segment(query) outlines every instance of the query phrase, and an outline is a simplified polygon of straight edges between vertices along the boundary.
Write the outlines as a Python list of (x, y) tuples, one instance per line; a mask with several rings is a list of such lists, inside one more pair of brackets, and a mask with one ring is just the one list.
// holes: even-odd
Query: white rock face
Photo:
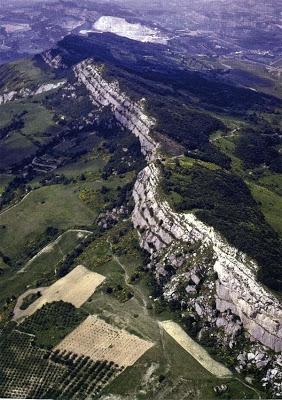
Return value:
[(1, 94), (0, 95), (0, 105), (3, 104), (24, 98), (31, 97), (35, 95), (41, 94), (58, 88), (62, 86), (67, 82), (65, 81), (66, 80), (55, 83), (47, 83), (40, 86), (36, 89), (32, 91), (28, 88), (22, 88), (21, 90), (17, 91), (13, 91)]
[(53, 56), (51, 53), (51, 51), (45, 51), (41, 56), (44, 62), (50, 67), (55, 69), (64, 68), (65, 68), (65, 66), (62, 62), (62, 57), (59, 55), (58, 55), (54, 57)]
[(47, 83), (40, 86), (34, 93), (34, 95), (41, 94), (45, 92), (51, 91), (52, 90), (57, 89), (64, 85), (67, 82), (65, 81), (59, 81), (61, 82), (53, 83)]
[(10, 91), (12, 92), (5, 93), (1, 95), (0, 96), (0, 105), (3, 104), (4, 104), (11, 101), (17, 96), (17, 92), (15, 91)]
[(134, 189), (135, 208), (133, 214), (133, 225), (141, 232), (141, 245), (151, 253), (162, 249), (177, 240), (189, 243), (202, 242), (204, 246), (212, 246), (216, 257), (214, 268), (218, 275), (216, 301), (218, 310), (222, 312), (230, 309), (234, 314), (239, 316), (245, 328), (253, 338), (277, 352), (282, 351), (282, 309), (279, 301), (256, 281), (256, 273), (258, 266), (253, 262), (247, 260), (246, 256), (231, 246), (212, 228), (202, 223), (192, 214), (179, 214), (174, 212), (166, 201), (158, 200), (157, 188), (159, 183), (159, 172), (154, 164), (150, 164), (147, 168), (140, 173)]
[(159, 146), (150, 136), (150, 132), (155, 123), (152, 119), (148, 118), (144, 112), (143, 105), (132, 102), (127, 95), (120, 90), (118, 82), (115, 82), (110, 83), (101, 77), (101, 72), (97, 66), (93, 65), (90, 60), (86, 60), (76, 66), (74, 72), (78, 80), (85, 85), (89, 92), (93, 103), (100, 106), (110, 106), (117, 120), (125, 128), (131, 131), (135, 136), (139, 138), (141, 145), (142, 153), (147, 156), (147, 160), (153, 160), (156, 156), (157, 150)]
[(139, 175), (134, 190), (135, 207), (132, 218), (135, 227), (140, 233), (141, 246), (152, 254), (166, 248), (177, 240), (191, 244), (201, 241), (203, 247), (212, 247), (216, 257), (214, 268), (218, 276), (216, 288), (216, 303), (218, 310), (222, 312), (230, 310), (240, 318), (245, 328), (254, 339), (277, 352), (282, 351), (282, 309), (279, 301), (256, 281), (256, 274), (258, 267), (253, 261), (248, 260), (246, 256), (228, 244), (213, 228), (206, 225), (196, 218), (194, 214), (180, 214), (174, 212), (166, 201), (160, 199), (158, 195), (159, 171), (154, 162), (158, 155), (158, 145), (149, 134), (154, 126), (154, 121), (146, 116), (142, 105), (133, 102), (121, 91), (117, 82), (108, 83), (102, 76), (100, 69), (88, 60), (81, 63), (75, 67), (75, 73), (79, 81), (83, 83), (89, 91), (93, 103), (102, 106), (110, 106), (120, 124), (129, 130), (140, 139), (142, 150), (150, 164)]
[[(154, 43), (167, 44), (168, 38), (161, 34), (160, 30), (150, 28), (146, 26), (142, 25), (138, 23), (135, 24), (127, 22), (124, 18), (120, 18), (111, 16), (102, 16), (97, 20), (93, 26), (95, 30), (102, 32), (110, 32), (120, 36), (142, 42), (149, 42)], [(85, 30), (81, 33), (85, 34)]]

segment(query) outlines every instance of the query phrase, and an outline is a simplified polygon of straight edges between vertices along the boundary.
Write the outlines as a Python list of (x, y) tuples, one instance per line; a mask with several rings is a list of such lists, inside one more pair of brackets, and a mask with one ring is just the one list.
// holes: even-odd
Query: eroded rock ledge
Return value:
[(141, 232), (141, 245), (151, 253), (162, 249), (177, 240), (192, 244), (200, 241), (204, 247), (212, 247), (215, 257), (214, 269), (218, 277), (216, 284), (216, 307), (222, 313), (228, 310), (240, 317), (245, 329), (249, 332), (252, 337), (278, 353), (282, 350), (282, 310), (279, 301), (256, 281), (256, 273), (258, 266), (237, 250), (229, 245), (214, 229), (202, 223), (192, 214), (179, 214), (174, 212), (165, 200), (160, 200), (158, 194), (159, 174), (158, 169), (153, 163), (140, 173), (134, 189), (135, 208), (133, 215), (134, 226)]
[(32, 90), (29, 88), (22, 88), (21, 90), (17, 91), (5, 91), (1, 94), (0, 92), (0, 105), (22, 99), (27, 98), (53, 90), (57, 89), (63, 86), (66, 82), (65, 80), (54, 83), (46, 83), (39, 86), (34, 90)]
[(141, 246), (153, 254), (167, 248), (177, 241), (190, 244), (201, 242), (201, 248), (212, 247), (215, 258), (213, 268), (217, 275), (215, 286), (215, 293), (216, 307), (224, 319), (227, 311), (239, 317), (245, 329), (252, 338), (276, 352), (282, 352), (282, 309), (278, 300), (258, 283), (256, 279), (257, 265), (243, 254), (231, 246), (212, 228), (199, 221), (193, 214), (177, 214), (170, 208), (169, 204), (158, 195), (159, 173), (156, 162), (159, 147), (150, 134), (154, 126), (155, 121), (146, 115), (142, 103), (136, 103), (120, 90), (118, 82), (108, 82), (103, 78), (101, 67), (95, 65), (89, 59), (75, 66), (74, 71), (77, 79), (87, 87), (94, 105), (105, 106), (110, 106), (116, 118), (122, 126), (128, 129), (140, 139), (142, 151), (150, 164), (139, 175), (134, 190), (135, 208), (133, 214), (133, 222), (140, 234)]
[(142, 102), (139, 104), (132, 102), (128, 96), (120, 90), (119, 85), (117, 81), (109, 83), (102, 76), (102, 68), (95, 65), (89, 60), (85, 60), (79, 64), (74, 68), (74, 72), (78, 80), (86, 86), (90, 93), (92, 102), (96, 105), (101, 106), (110, 106), (118, 122), (124, 127), (131, 131), (140, 141), (142, 152), (148, 160), (153, 160), (156, 156), (159, 145), (151, 138), (150, 133), (155, 122), (145, 114)]

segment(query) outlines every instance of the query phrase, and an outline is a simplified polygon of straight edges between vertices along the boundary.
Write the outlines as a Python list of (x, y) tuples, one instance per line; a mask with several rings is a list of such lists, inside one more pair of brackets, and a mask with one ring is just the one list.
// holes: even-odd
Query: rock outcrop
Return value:
[[(239, 317), (245, 329), (249, 333), (252, 340), (256, 340), (276, 352), (282, 352), (282, 309), (279, 300), (257, 282), (256, 277), (258, 266), (246, 256), (228, 244), (225, 239), (212, 228), (204, 224), (192, 214), (176, 214), (158, 192), (160, 176), (156, 161), (158, 157), (158, 145), (151, 135), (156, 121), (146, 115), (142, 104), (131, 101), (129, 97), (121, 91), (118, 82), (108, 82), (103, 76), (101, 67), (94, 65), (89, 59), (75, 66), (74, 70), (76, 77), (89, 91), (92, 102), (100, 106), (110, 106), (116, 118), (123, 127), (129, 130), (140, 139), (142, 151), (150, 164), (139, 175), (134, 190), (135, 208), (133, 214), (133, 222), (140, 235), (141, 245), (153, 255), (170, 247), (173, 243), (178, 242), (191, 244), (200, 242), (202, 248), (212, 248), (214, 255), (213, 271), (217, 274), (215, 289), (216, 308), (221, 313), (222, 318), (230, 312)], [(223, 321), (218, 321), (219, 325), (224, 326)]]
[(49, 50), (41, 54), (42, 59), (49, 67), (53, 69), (65, 68), (67, 67), (63, 64), (61, 55), (59, 54), (55, 55), (55, 57), (52, 53), (52, 50)]
[[(199, 221), (194, 214), (178, 214), (173, 211), (167, 202), (158, 194), (159, 176), (159, 170), (155, 162), (158, 156), (158, 145), (151, 135), (155, 121), (146, 115), (142, 103), (133, 102), (126, 94), (121, 91), (118, 82), (108, 82), (103, 76), (102, 68), (94, 64), (89, 59), (75, 66), (74, 71), (78, 81), (85, 85), (94, 104), (100, 106), (110, 106), (116, 118), (123, 127), (129, 130), (140, 139), (142, 151), (150, 164), (139, 175), (134, 190), (135, 208), (133, 214), (133, 222), (140, 234), (141, 245), (153, 255), (168, 248), (177, 241), (183, 243), (191, 244), (200, 242), (202, 248), (212, 248), (214, 255), (213, 270), (217, 275), (215, 290), (216, 309), (224, 316), (228, 312), (238, 316), (245, 329), (249, 333), (252, 340), (256, 340), (276, 352), (282, 351), (282, 309), (279, 300), (257, 282), (256, 277), (258, 266), (246, 256), (228, 244), (225, 239), (212, 228)], [(189, 293), (194, 291), (187, 285)], [(222, 321), (217, 322), (223, 327)]]
[(29, 88), (23, 88), (18, 91), (7, 91), (1, 94), (0, 95), (0, 105), (4, 104), (21, 99), (30, 97), (57, 89), (63, 86), (66, 82), (65, 80), (54, 83), (46, 83), (39, 86), (36, 89), (32, 90)]
[(14, 91), (9, 91), (11, 92), (7, 92), (0, 95), (0, 105), (3, 104), (7, 103), (11, 101), (13, 101), (13, 99), (17, 96), (18, 92)]
[(231, 246), (212, 228), (202, 223), (192, 214), (179, 214), (174, 212), (166, 201), (160, 198), (158, 193), (159, 175), (158, 169), (153, 163), (139, 174), (134, 190), (135, 208), (133, 214), (133, 221), (135, 226), (141, 234), (141, 243), (151, 254), (168, 246), (176, 240), (187, 243), (195, 243), (200, 241), (204, 247), (212, 247), (215, 257), (214, 269), (218, 277), (216, 284), (216, 307), (222, 313), (228, 310), (239, 317), (250, 336), (276, 352), (282, 351), (282, 309), (278, 300), (258, 283), (256, 279), (257, 265), (243, 254)]
[(119, 89), (119, 85), (117, 81), (111, 82), (106, 81), (102, 76), (102, 69), (90, 62), (92, 60), (85, 60), (79, 64), (74, 68), (74, 72), (78, 80), (90, 91), (91, 99), (95, 105), (104, 106), (110, 106), (118, 122), (125, 128), (132, 132), (140, 141), (142, 152), (147, 158), (147, 160), (153, 160), (156, 156), (158, 145), (151, 137), (150, 133), (155, 123), (155, 121), (147, 116), (144, 111), (144, 106), (141, 101), (139, 104), (131, 101), (129, 97)]

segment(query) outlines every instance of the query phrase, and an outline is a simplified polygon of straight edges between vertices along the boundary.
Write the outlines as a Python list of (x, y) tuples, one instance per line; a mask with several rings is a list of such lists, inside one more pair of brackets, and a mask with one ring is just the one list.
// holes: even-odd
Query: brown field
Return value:
[(89, 316), (84, 322), (67, 336), (56, 348), (62, 351), (64, 350), (89, 357), (94, 361), (103, 360), (111, 361), (121, 366), (127, 367), (132, 365), (148, 350), (153, 346), (153, 343), (142, 339), (125, 331), (111, 325), (96, 316)]
[(174, 340), (194, 358), (206, 369), (211, 373), (219, 378), (223, 378), (232, 375), (231, 371), (225, 367), (225, 366), (211, 358), (207, 351), (190, 337), (178, 324), (172, 321), (164, 321), (158, 323)]
[[(31, 315), (45, 304), (57, 301), (64, 301), (72, 304), (77, 308), (81, 307), (95, 291), (98, 286), (105, 280), (105, 277), (99, 274), (89, 271), (86, 267), (79, 265), (68, 274), (54, 283), (51, 287), (31, 289), (19, 297), (14, 312), (14, 320), (19, 320)], [(21, 310), (20, 307), (24, 299), (27, 295), (37, 291), (41, 292), (42, 296), (31, 304), (26, 310)]]

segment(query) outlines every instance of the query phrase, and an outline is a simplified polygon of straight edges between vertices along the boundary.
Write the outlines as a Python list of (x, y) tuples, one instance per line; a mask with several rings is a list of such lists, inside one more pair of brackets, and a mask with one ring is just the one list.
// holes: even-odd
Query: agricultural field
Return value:
[(1, 347), (0, 360), (1, 358), (0, 369), (1, 374), (0, 389), (0, 397), (28, 398), (35, 397), (42, 395), (42, 388), (57, 386), (65, 371), (64, 365), (59, 365), (48, 360), (49, 354), (44, 350), (33, 346), (33, 337), (24, 333), (13, 331), (4, 337), (3, 333), (0, 337)]
[(71, 251), (88, 237), (89, 233), (90, 232), (78, 230), (70, 230), (65, 232), (54, 240), (46, 245), (19, 270), (16, 270), (10, 266), (6, 265), (1, 277), (0, 284), (0, 303), (3, 304), (6, 299), (10, 296), (18, 297), (29, 288), (32, 287), (36, 288), (42, 286), (52, 283), (57, 278), (57, 269), (59, 264)]
[[(79, 188), (75, 185), (53, 185), (46, 186), (30, 192), (25, 198), (14, 207), (0, 213), (0, 225), (6, 227), (2, 231), (0, 249), (2, 253), (11, 258), (14, 262), (24, 257), (25, 252), (45, 231), (48, 227), (52, 227), (63, 230), (67, 230), (76, 226), (90, 226), (97, 215), (95, 211), (90, 209), (79, 197)], [(29, 219), (32, 211), (32, 220)]]
[(26, 334), (15, 330), (4, 337), (0, 336), (1, 348), (0, 361), (0, 372), (1, 376), (0, 385), (0, 396), (13, 398), (62, 398), (77, 399), (86, 398), (90, 395), (94, 396), (100, 392), (104, 386), (113, 380), (120, 371), (119, 367), (113, 363), (108, 363), (102, 360), (94, 362), (86, 357), (75, 354), (55, 351), (51, 351), (34, 346), (34, 339), (32, 335)]
[(161, 328), (165, 330), (174, 340), (190, 354), (206, 369), (211, 373), (219, 378), (231, 376), (231, 372), (225, 367), (221, 364), (212, 359), (208, 353), (188, 335), (186, 333), (178, 324), (173, 321), (161, 321), (160, 324)]
[(66, 337), (56, 348), (61, 351), (65, 350), (65, 351), (87, 356), (91, 358), (94, 362), (100, 359), (110, 361), (121, 366), (126, 367), (133, 365), (141, 356), (153, 346), (153, 343), (146, 341), (123, 330), (116, 328), (95, 316), (89, 316), (83, 323)]
[(47, 303), (33, 314), (17, 325), (17, 329), (23, 332), (34, 336), (34, 343), (41, 348), (45, 348), (50, 350), (55, 346), (86, 319), (88, 315), (88, 313), (82, 309), (78, 309), (72, 304), (61, 301), (56, 301), (58, 302)]
[[(14, 311), (14, 320), (17, 321), (25, 318), (33, 314), (37, 310), (47, 303), (50, 303), (58, 301), (63, 301), (72, 304), (78, 308), (87, 301), (89, 297), (93, 294), (98, 286), (104, 281), (105, 277), (96, 273), (89, 271), (84, 266), (79, 265), (64, 277), (58, 280), (52, 285), (49, 287), (45, 287), (33, 289), (26, 292), (19, 297)], [(20, 308), (26, 296), (39, 291), (41, 293), (40, 297), (37, 299), (25, 309)]]

